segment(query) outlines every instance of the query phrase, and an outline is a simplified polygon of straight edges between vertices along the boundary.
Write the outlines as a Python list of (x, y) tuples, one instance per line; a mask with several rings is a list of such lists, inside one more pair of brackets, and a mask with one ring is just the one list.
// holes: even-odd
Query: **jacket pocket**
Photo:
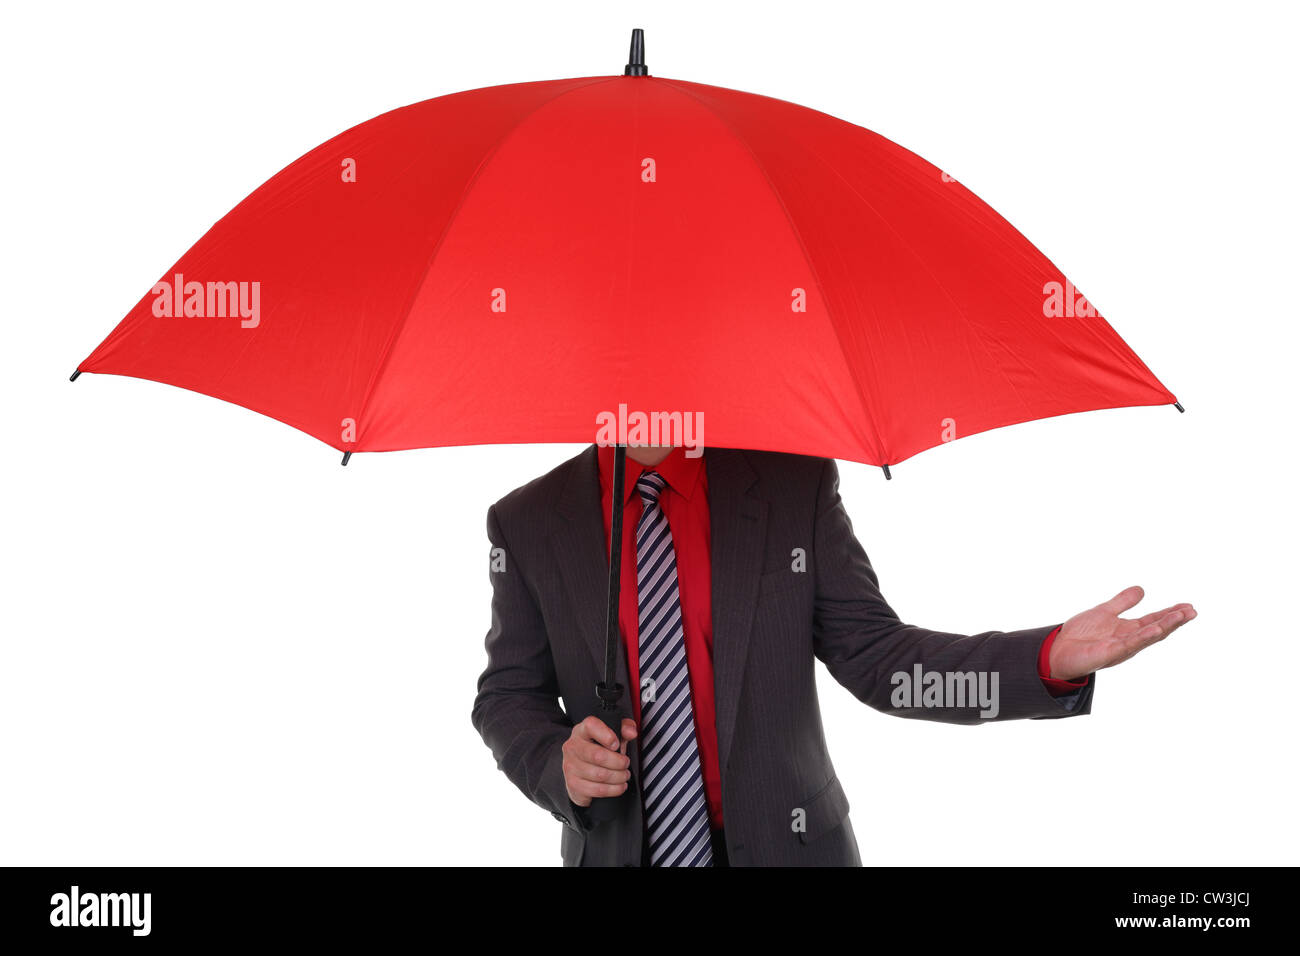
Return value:
[(833, 776), (823, 788), (803, 802), (802, 807), (805, 811), (805, 830), (799, 834), (800, 842), (807, 844), (841, 825), (847, 816), (850, 809), (848, 799), (837, 777)]

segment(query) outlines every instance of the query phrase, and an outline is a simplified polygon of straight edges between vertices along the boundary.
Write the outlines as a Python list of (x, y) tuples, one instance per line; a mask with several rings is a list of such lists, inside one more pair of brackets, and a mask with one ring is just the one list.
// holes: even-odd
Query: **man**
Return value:
[[(827, 751), (815, 688), (815, 658), (861, 701), (888, 714), (949, 722), (1062, 717), (1089, 713), (1096, 670), (1121, 662), (1196, 616), (1185, 603), (1131, 621), (1118, 617), (1143, 598), (1136, 586), (1056, 627), (961, 636), (902, 624), (885, 600), (839, 497), (836, 465), (821, 458), (715, 448), (694, 459), (679, 448), (631, 447), (626, 454), (621, 620), (624, 696), (620, 740), (596, 715), (595, 688), (602, 675), (613, 448), (592, 448), (510, 494), (489, 509), (493, 595), (487, 662), (473, 710), (473, 723), (512, 782), (563, 824), (561, 847), (564, 865), (861, 865), (845, 797)], [(603, 821), (592, 813), (592, 800), (614, 800), (614, 817)]]

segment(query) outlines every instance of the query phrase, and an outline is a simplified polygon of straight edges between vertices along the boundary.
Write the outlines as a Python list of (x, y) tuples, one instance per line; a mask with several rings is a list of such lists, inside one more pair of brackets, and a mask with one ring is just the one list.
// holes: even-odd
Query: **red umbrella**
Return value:
[[(639, 30), (624, 75), (505, 85), (440, 97), (382, 114), (325, 142), (270, 179), (219, 221), (158, 282), (75, 372), (106, 372), (162, 381), (243, 405), (305, 431), (346, 453), (481, 443), (591, 442), (715, 445), (844, 458), (888, 467), (940, 442), (1012, 423), (1104, 407), (1176, 403), (1174, 397), (1057, 268), (995, 211), (937, 167), (873, 132), (790, 102), (647, 74)], [(597, 689), (615, 726), (618, 554), (611, 561), (606, 681)], [(620, 545), (622, 508), (614, 507), (612, 540)], [(680, 430), (665, 434), (635, 429), (664, 422)]]
[(211, 395), (279, 419), (347, 453), (482, 443), (591, 442), (599, 415), (679, 413), (703, 429), (703, 444), (810, 454), (888, 466), (947, 440), (1018, 422), (1098, 408), (1175, 403), (1175, 398), (1056, 267), (995, 211), (937, 167), (869, 130), (781, 100), (649, 75), (636, 55), (624, 75), (514, 84), (439, 97), (386, 113), (326, 141), (269, 180), (219, 221), (165, 274), (77, 370), (149, 378)]

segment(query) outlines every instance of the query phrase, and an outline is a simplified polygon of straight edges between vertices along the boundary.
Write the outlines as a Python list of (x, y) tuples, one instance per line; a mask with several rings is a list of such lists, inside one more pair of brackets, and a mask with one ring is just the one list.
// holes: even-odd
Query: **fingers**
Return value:
[(1119, 615), (1137, 605), (1144, 598), (1144, 590), (1139, 586), (1131, 586), (1118, 593), (1116, 596), (1100, 605), (1099, 608), (1111, 614)]
[(602, 721), (598, 717), (589, 716), (575, 726), (572, 736), (584, 738), (595, 742), (609, 749), (617, 749), (619, 742), (613, 731)]
[(577, 760), (599, 767), (607, 767), (611, 770), (622, 770), (628, 766), (628, 758), (615, 750), (606, 750), (598, 744), (592, 744), (587, 741), (573, 741), (573, 746), (569, 750)]
[(583, 763), (614, 770), (622, 770), (630, 764), (627, 757), (618, 751), (611, 751), (591, 742), (571, 739), (565, 746), (564, 753)]
[(1163, 613), (1156, 620), (1141, 627), (1131, 634), (1117, 640), (1120, 653), (1106, 666), (1112, 666), (1130, 658), (1145, 648), (1166, 638), (1184, 624), (1196, 617), (1197, 613), (1191, 605), (1180, 605), (1169, 611)]
[(1191, 609), (1192, 605), (1188, 603), (1181, 603), (1161, 610), (1149, 613), (1136, 620), (1135, 623), (1142, 627), (1155, 623), (1168, 614), (1176, 610), (1184, 610)]
[(573, 781), (578, 780), (596, 783), (617, 785), (626, 783), (630, 778), (630, 769), (608, 769), (597, 765), (575, 760), (568, 763), (566, 767), (566, 781), (572, 785)]
[(1178, 607), (1139, 629), (1135, 636), (1136, 640), (1144, 641), (1144, 645), (1162, 640), (1178, 628), (1196, 617), (1196, 611), (1188, 604), (1184, 607)]
[(638, 733), (636, 725), (634, 721), (628, 718), (623, 718), (621, 726), (621, 730), (622, 742), (619, 749), (620, 753), (626, 755), (629, 742), (637, 737)]
[(577, 781), (571, 785), (566, 783), (570, 798), (574, 804), (585, 807), (590, 806), (592, 799), (615, 797), (619, 796), (627, 790), (627, 784), (612, 785), (593, 783), (585, 781)]
[[(615, 797), (626, 791), (631, 774), (629, 758), (619, 748), (619, 741), (612, 730), (596, 717), (590, 716), (575, 726), (562, 747), (562, 769), (570, 799), (578, 806), (589, 806), (592, 799)], [(625, 719), (620, 728), (624, 741), (637, 736), (634, 722)]]
[(630, 770), (616, 770), (604, 768), (565, 754), (562, 765), (566, 788), (571, 800), (577, 805), (588, 806), (593, 799), (619, 796), (626, 791), (630, 777)]

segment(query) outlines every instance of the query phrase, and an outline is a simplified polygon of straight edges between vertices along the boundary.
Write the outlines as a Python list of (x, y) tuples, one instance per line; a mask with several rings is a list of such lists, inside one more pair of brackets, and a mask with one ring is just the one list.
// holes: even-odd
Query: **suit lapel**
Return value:
[[(575, 459), (556, 509), (561, 519), (551, 537), (554, 558), (568, 591), (576, 625), (588, 647), (599, 681), (604, 679), (605, 643), (608, 591), (608, 563), (604, 519), (602, 515), (597, 450), (595, 444)], [(623, 829), (616, 859), (640, 859), (642, 833), (640, 796), (634, 801), (633, 824)], [(619, 705), (619, 717), (633, 719), (636, 688), (630, 688), (625, 648), (621, 638), (618, 642), (617, 675), (625, 690)], [(641, 789), (639, 750), (634, 744), (630, 749), (633, 790), (639, 795)], [(596, 703), (596, 689), (594, 681), (590, 689), (592, 705)], [(620, 585), (629, 587), (625, 579)]]
[(709, 449), (706, 453), (711, 534), (713, 650), (715, 677), (715, 700), (720, 762), (724, 768), (734, 733), (763, 560), (768, 504), (751, 491), (757, 477), (743, 452), (729, 449)]
[[(608, 578), (604, 520), (601, 513), (599, 476), (595, 444), (575, 459), (556, 509), (562, 518), (551, 538), (554, 558), (568, 591), (578, 629), (589, 649), (602, 680), (604, 671)], [(619, 679), (626, 688), (628, 681), (624, 648), (619, 641)], [(630, 690), (623, 695), (624, 716), (632, 717)]]

